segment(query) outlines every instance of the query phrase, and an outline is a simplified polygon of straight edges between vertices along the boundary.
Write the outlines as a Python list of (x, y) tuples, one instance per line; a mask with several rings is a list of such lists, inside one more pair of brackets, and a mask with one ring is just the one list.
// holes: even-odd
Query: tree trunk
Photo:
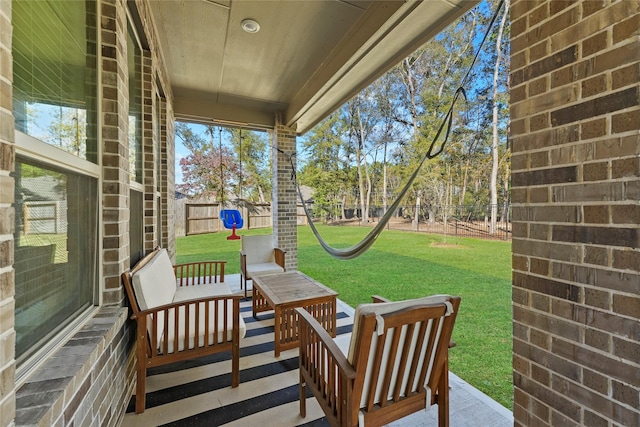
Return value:
[(509, 0), (505, 0), (504, 10), (497, 37), (496, 44), (497, 57), (494, 69), (493, 82), (493, 124), (492, 147), (492, 165), (490, 183), (490, 207), (491, 211), (490, 224), (490, 234), (496, 233), (497, 209), (497, 181), (499, 162), (499, 146), (498, 123), (498, 80), (500, 65), (502, 58), (502, 37), (509, 7)]
[(358, 178), (360, 194), (360, 199), (362, 214), (362, 220), (365, 222), (369, 222), (369, 204), (371, 188), (371, 180), (369, 174), (368, 166), (362, 152), (365, 143), (364, 130), (364, 126), (363, 128), (359, 102), (357, 106), (358, 125), (359, 129), (356, 148), (356, 152), (358, 169)]
[(468, 157), (465, 163), (463, 177), (461, 193), (459, 204), (463, 205), (465, 204), (465, 200), (467, 184), (469, 167), (470, 159), (469, 161)]
[(417, 195), (415, 209), (413, 225), (413, 230), (418, 232), (419, 228), (419, 217), (421, 202), (421, 196), (420, 198), (421, 193), (419, 190)]
[[(501, 222), (507, 222), (508, 214), (508, 210), (509, 200), (508, 195), (509, 187), (509, 183), (510, 169), (508, 160), (505, 164), (505, 170), (503, 178), (503, 211), (502, 215)], [(505, 224), (506, 228), (509, 224)]]
[(384, 216), (387, 212), (388, 207), (387, 186), (387, 157), (386, 159), (387, 153), (387, 143), (385, 140), (384, 147), (383, 172), (383, 193), (382, 197), (383, 207), (383, 214)]

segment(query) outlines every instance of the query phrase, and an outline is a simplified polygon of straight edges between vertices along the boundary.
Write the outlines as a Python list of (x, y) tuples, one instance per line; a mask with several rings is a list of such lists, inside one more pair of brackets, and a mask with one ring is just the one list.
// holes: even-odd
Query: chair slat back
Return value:
[(357, 357), (352, 362), (358, 374), (354, 388), (354, 401), (359, 402), (360, 407), (370, 412), (376, 404), (382, 407), (417, 393), (425, 393), (425, 386), (434, 392), (443, 369), (456, 312), (451, 314), (449, 306), (443, 303), (435, 303), (402, 308), (398, 311), (381, 314), (370, 313), (364, 315), (359, 324), (358, 336), (351, 337), (360, 341)]

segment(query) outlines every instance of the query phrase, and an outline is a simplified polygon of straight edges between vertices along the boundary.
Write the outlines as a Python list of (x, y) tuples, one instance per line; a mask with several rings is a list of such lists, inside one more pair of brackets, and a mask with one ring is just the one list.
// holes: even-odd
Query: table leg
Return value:
[(280, 308), (276, 304), (274, 315), (274, 348), (275, 358), (279, 357), (280, 353), (281, 331), (281, 312)]
[(252, 289), (252, 306), (253, 316), (256, 320), (257, 318), (257, 302), (258, 296), (257, 298), (258, 293), (257, 288), (256, 290), (255, 284)]

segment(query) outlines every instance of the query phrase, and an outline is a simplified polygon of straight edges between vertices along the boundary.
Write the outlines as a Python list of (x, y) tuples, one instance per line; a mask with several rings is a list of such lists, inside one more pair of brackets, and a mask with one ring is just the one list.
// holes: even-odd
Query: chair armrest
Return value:
[[(320, 349), (314, 351), (314, 354), (324, 354), (324, 350), (326, 350), (327, 357), (334, 360), (341, 376), (343, 376), (347, 379), (354, 379), (356, 372), (345, 356), (329, 334), (316, 319), (303, 308), (296, 308), (299, 319), (300, 352), (301, 358), (304, 353), (307, 357), (309, 356), (306, 352), (308, 348), (305, 344), (315, 345), (319, 345)], [(311, 366), (306, 366), (307, 368), (324, 369), (311, 363)], [(309, 340), (314, 334), (316, 339)]]
[(247, 276), (246, 263), (246, 253), (242, 250), (240, 250), (240, 268), (242, 275), (246, 277)]
[(275, 260), (276, 264), (277, 264), (284, 269), (285, 269), (285, 258), (286, 252), (279, 248), (274, 248), (274, 252)]
[(375, 303), (384, 303), (391, 302), (389, 299), (376, 295), (372, 295), (372, 302)]
[(178, 264), (173, 266), (178, 286), (188, 286), (188, 285), (224, 282), (224, 277), (226, 261), (220, 260), (209, 260), (207, 261), (203, 261)]
[[(356, 380), (356, 372), (333, 340), (323, 327), (304, 308), (295, 308), (298, 315), (299, 339), (300, 404), (300, 414), (304, 417), (306, 413), (306, 390), (310, 389), (323, 408), (332, 408), (332, 412), (336, 414), (339, 420), (351, 419), (351, 403), (353, 387)], [(340, 421), (338, 425), (346, 425)]]

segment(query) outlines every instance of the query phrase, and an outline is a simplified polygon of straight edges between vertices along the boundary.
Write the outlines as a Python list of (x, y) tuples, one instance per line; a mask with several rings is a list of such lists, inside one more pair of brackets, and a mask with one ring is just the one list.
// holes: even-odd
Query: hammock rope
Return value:
[[(297, 181), (296, 170), (293, 160), (297, 153), (286, 153), (278, 147), (274, 147), (277, 151), (286, 156), (290, 163), (292, 172), (291, 178), (295, 185), (306, 216), (311, 229), (319, 243), (328, 254), (337, 259), (353, 259), (367, 251), (375, 242), (400, 205), (419, 173), (425, 162), (438, 156), (443, 152), (447, 143), (452, 129), (454, 109), (461, 95), (466, 100), (466, 92), (464, 87), (467, 83), (480, 52), (493, 26), (504, 3), (502, 0), (497, 7), (471, 63), (460, 85), (456, 90), (448, 110), (443, 119), (428, 149), (402, 189), (394, 202), (387, 210), (376, 226), (359, 242), (348, 248), (335, 248), (329, 245), (322, 237), (318, 231), (307, 207), (299, 185)], [(447, 129), (441, 143), (439, 143), (444, 130)]]

